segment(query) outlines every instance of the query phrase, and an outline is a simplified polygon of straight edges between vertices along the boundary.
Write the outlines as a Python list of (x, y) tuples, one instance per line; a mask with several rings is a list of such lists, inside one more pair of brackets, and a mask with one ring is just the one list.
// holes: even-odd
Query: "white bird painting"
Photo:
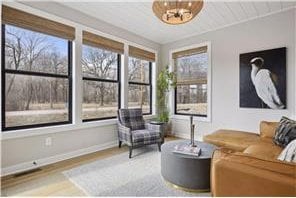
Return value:
[(263, 68), (264, 64), (264, 59), (261, 57), (256, 57), (251, 59), (250, 64), (252, 68), (251, 71), (251, 79), (254, 86), (257, 94), (258, 96), (269, 108), (274, 109), (284, 109), (285, 105), (282, 103), (275, 85), (276, 85), (277, 81), (277, 76), (270, 71), (270, 70)]

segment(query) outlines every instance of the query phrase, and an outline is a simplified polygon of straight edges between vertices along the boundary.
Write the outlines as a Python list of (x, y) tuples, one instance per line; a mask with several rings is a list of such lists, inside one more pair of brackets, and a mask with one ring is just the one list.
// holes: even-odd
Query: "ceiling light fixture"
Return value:
[(172, 25), (182, 24), (187, 22), (193, 19), (201, 10), (203, 6), (203, 0), (198, 0), (186, 1), (180, 0), (176, 1), (164, 0), (154, 0), (152, 7), (154, 14), (162, 21), (168, 24), (174, 24)]

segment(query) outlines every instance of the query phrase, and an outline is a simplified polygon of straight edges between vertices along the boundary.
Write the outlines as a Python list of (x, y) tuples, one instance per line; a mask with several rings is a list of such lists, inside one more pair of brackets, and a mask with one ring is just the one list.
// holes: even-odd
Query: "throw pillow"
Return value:
[(287, 146), (292, 140), (296, 139), (296, 121), (290, 119), (286, 117), (282, 117), (278, 126), (276, 130), (275, 135), (273, 139), (273, 141), (275, 144), (280, 146), (283, 147)]
[(296, 163), (296, 138), (295, 140), (291, 141), (281, 153), (278, 158), (278, 160), (290, 162), (292, 162)]

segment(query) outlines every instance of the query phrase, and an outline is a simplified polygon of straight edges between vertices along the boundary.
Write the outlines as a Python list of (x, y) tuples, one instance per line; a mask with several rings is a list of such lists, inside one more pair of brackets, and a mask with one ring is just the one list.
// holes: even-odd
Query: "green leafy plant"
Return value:
[(168, 98), (168, 94), (171, 89), (176, 87), (176, 75), (174, 72), (170, 72), (169, 70), (169, 66), (166, 66), (159, 74), (157, 80), (157, 113), (158, 115), (157, 120), (163, 122), (168, 122), (169, 120), (169, 115)]

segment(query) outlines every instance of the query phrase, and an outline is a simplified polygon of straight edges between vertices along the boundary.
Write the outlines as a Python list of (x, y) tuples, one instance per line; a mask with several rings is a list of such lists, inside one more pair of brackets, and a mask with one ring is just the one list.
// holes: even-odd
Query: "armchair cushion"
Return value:
[(143, 129), (145, 128), (145, 124), (142, 113), (142, 109), (120, 109), (119, 111), (119, 115), (122, 126), (123, 125), (126, 127), (130, 128), (132, 130), (136, 130)]
[(144, 130), (136, 130), (132, 131), (132, 141), (134, 146), (136, 145), (145, 144), (143, 145), (150, 144), (151, 144), (162, 141), (161, 140), (160, 135), (160, 133), (156, 131), (150, 131), (146, 129), (142, 129)]

